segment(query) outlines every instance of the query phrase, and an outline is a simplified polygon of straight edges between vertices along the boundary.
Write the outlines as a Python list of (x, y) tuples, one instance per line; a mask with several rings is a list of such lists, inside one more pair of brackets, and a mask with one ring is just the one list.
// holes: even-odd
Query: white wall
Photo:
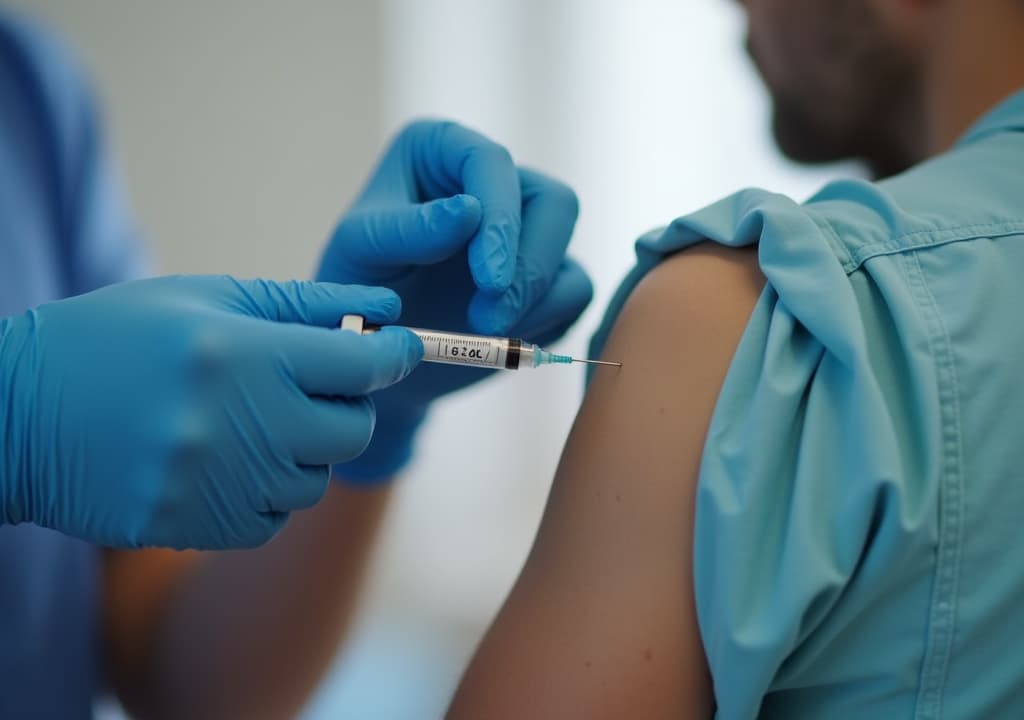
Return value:
[(8, 4), (45, 18), (69, 41), (89, 68), (105, 107), (110, 136), (122, 165), (130, 196), (153, 247), (160, 272), (229, 272), (244, 276), (309, 277), (324, 238), (368, 171), (381, 142), (380, 11), (376, 2), (308, 0), (298, 3), (180, 0), (169, 2), (121, 0), (8, 0)]
[[(132, 196), (164, 271), (218, 271), (279, 277), (308, 275), (325, 234), (357, 188), (385, 137), (407, 119), (420, 114), (454, 116), (505, 142), (517, 158), (567, 180), (580, 193), (582, 212), (572, 250), (593, 274), (598, 292), (593, 308), (561, 347), (581, 354), (608, 297), (631, 261), (634, 236), (733, 190), (753, 183), (805, 196), (826, 174), (798, 171), (781, 161), (769, 144), (766, 101), (741, 52), (742, 20), (736, 3), (719, 0), (402, 0), (282, 3), (233, 1), (156, 3), (127, 0), (18, 0), (53, 20), (90, 63), (107, 106)], [(536, 527), (560, 448), (579, 401), (583, 379), (577, 369), (547, 368), (507, 375), (438, 408), (420, 444), (420, 464), (404, 479), (384, 534), (358, 632), (307, 713), (308, 718), (428, 718), (439, 714), (474, 644), (514, 579)], [(498, 406), (509, 415), (482, 426), (464, 418), (485, 416)]]

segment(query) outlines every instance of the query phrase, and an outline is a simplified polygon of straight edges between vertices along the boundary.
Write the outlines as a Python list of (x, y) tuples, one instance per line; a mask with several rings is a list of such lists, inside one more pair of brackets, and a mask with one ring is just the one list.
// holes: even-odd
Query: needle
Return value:
[(618, 362), (602, 361), (597, 360), (585, 359), (573, 358), (573, 362), (576, 362), (592, 364), (603, 365), (617, 367), (621, 367), (622, 363)]

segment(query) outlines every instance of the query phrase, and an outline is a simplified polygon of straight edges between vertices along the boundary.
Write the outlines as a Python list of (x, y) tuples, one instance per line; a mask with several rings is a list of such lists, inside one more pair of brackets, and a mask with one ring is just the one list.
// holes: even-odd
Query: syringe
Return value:
[[(523, 367), (535, 367), (548, 364), (569, 364), (575, 362), (621, 367), (621, 363), (576, 358), (566, 355), (555, 354), (520, 339), (450, 332), (406, 327), (423, 341), (424, 349), (423, 361), (439, 363), (475, 366), (485, 368), (514, 370)], [(363, 315), (344, 315), (339, 327), (364, 334), (378, 331), (380, 326), (365, 322)]]

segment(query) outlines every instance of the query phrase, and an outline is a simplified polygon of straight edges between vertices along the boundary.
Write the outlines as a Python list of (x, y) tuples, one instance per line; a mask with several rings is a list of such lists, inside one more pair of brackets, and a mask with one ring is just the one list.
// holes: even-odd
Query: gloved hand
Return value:
[(368, 442), (374, 423), (374, 409), (366, 394), (402, 379), (420, 359), (423, 345), (413, 334), (396, 327), (371, 337), (333, 330), (342, 314), (359, 312), (386, 324), (397, 319), (401, 303), (391, 290), (304, 282), (241, 281), (228, 277), (167, 277), (112, 286), (0, 321), (0, 523), (32, 522), (103, 545), (129, 547), (149, 545), (211, 549), (259, 546), (283, 526), (289, 511), (314, 505), (326, 490), (330, 463), (358, 456)]
[[(420, 121), (405, 128), (393, 142), (352, 209), (342, 219), (325, 250), (317, 279), (383, 285), (394, 289), (403, 300), (402, 325), (446, 330), (513, 335), (543, 344), (560, 337), (584, 310), (592, 297), (592, 285), (581, 267), (564, 255), (577, 217), (577, 199), (568, 187), (541, 174), (515, 166), (506, 149), (478, 134), (451, 122)], [(388, 478), (411, 457), (413, 436), (433, 399), (486, 377), (480, 369), (423, 364), (401, 385), (373, 394), (378, 412), (377, 428), (365, 454), (334, 470), (337, 477), (354, 482), (370, 482)]]

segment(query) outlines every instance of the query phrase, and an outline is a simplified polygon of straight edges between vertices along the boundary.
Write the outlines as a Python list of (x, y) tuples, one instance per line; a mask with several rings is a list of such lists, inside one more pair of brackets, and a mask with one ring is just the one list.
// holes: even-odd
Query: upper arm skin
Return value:
[(754, 249), (730, 249), (704, 243), (673, 256), (647, 275), (627, 301), (605, 348), (604, 358), (624, 363), (620, 370), (601, 368), (596, 373), (567, 442), (535, 544), (520, 577), (468, 669), (449, 711), (449, 718), (708, 718), (714, 710), (713, 693), (696, 619), (692, 573), (694, 499), (701, 454), (712, 411), (732, 357), (764, 284)]

